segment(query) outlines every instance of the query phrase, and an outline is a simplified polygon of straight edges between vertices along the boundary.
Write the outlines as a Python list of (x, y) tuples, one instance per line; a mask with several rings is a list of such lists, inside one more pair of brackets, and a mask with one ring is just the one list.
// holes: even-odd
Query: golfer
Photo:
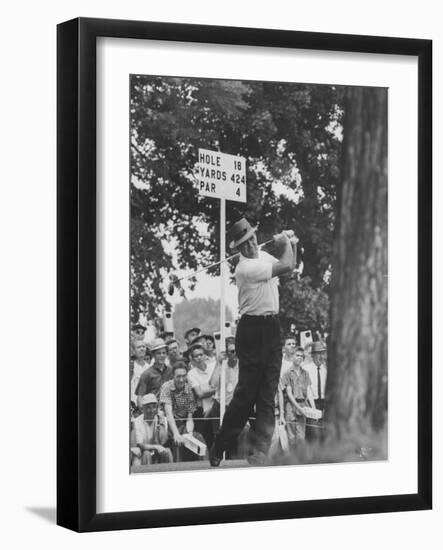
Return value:
[(235, 277), (238, 289), (240, 316), (236, 336), (236, 348), (239, 361), (239, 379), (232, 399), (225, 413), (222, 425), (211, 448), (209, 457), (211, 466), (219, 466), (224, 451), (232, 446), (251, 415), (255, 405), (256, 417), (253, 446), (248, 457), (248, 463), (255, 465), (265, 465), (275, 425), (274, 408), (274, 401), (279, 379), (282, 360), (280, 326), (278, 317), (279, 307), (278, 282), (277, 277), (292, 270), (295, 266), (295, 249), (297, 241), (294, 236), (291, 241), (285, 232), (275, 236), (273, 240), (284, 248), (279, 260), (258, 248), (255, 230), (244, 217), (232, 226), (229, 232), (231, 250), (235, 248), (240, 252), (240, 259), (235, 271)]

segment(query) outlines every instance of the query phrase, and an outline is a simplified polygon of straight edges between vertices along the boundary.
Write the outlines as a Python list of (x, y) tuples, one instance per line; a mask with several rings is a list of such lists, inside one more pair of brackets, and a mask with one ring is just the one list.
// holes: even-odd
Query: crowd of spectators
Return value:
[[(130, 462), (132, 467), (163, 463), (204, 460), (212, 443), (220, 422), (221, 402), (224, 393), (226, 408), (232, 399), (238, 380), (239, 372), (234, 337), (226, 338), (226, 351), (218, 354), (214, 337), (209, 334), (202, 334), (199, 328), (190, 328), (184, 335), (187, 349), (182, 349), (172, 334), (167, 334), (162, 338), (155, 338), (147, 345), (144, 338), (146, 329), (140, 324), (133, 328), (131, 346), (130, 377), (131, 428), (130, 445)], [(326, 345), (321, 341), (314, 342), (303, 348), (297, 345), (296, 336), (290, 335), (284, 341), (280, 382), (275, 402), (276, 427), (270, 452), (270, 456), (288, 453), (295, 447), (305, 444), (305, 440), (314, 438), (322, 429), (321, 415), (324, 407), (324, 395), (327, 371), (326, 364)], [(254, 418), (252, 415), (234, 447), (226, 451), (226, 458), (244, 458), (247, 453), (248, 441), (254, 434)]]

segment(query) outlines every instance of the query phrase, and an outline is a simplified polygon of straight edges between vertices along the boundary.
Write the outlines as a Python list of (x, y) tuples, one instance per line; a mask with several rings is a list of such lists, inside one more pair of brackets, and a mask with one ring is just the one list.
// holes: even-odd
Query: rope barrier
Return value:
[[(306, 418), (307, 425), (314, 427), (323, 428), (324, 426), (321, 418), (318, 420)], [(208, 420), (220, 422), (220, 417), (193, 417), (191, 421), (203, 421)], [(174, 420), (179, 421), (187, 421), (187, 418), (178, 417), (174, 417)], [(285, 420), (285, 424), (297, 424), (297, 422), (293, 420)], [(257, 417), (250, 417), (247, 419), (255, 421)]]

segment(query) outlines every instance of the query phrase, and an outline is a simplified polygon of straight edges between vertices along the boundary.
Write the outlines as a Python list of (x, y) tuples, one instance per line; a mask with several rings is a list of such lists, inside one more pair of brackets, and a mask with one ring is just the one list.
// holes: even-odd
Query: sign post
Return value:
[[(203, 149), (199, 149), (199, 161), (196, 167), (196, 175), (198, 183), (199, 194), (204, 196), (218, 198), (220, 202), (220, 330), (220, 353), (224, 353), (226, 349), (225, 342), (225, 294), (228, 271), (225, 260), (226, 256), (226, 199), (238, 202), (246, 202), (246, 159), (242, 157)], [(226, 406), (226, 376), (225, 363), (223, 360), (220, 375), (220, 425), (222, 422)]]
[[(226, 241), (226, 199), (221, 197), (220, 202), (220, 286), (220, 329), (221, 333), (220, 350), (221, 355), (226, 351), (225, 338), (225, 294), (226, 270), (227, 266), (225, 261)], [(226, 380), (225, 361), (222, 361), (220, 375), (220, 426), (222, 423), (226, 406), (226, 394), (225, 389), (226, 385), (225, 380)]]

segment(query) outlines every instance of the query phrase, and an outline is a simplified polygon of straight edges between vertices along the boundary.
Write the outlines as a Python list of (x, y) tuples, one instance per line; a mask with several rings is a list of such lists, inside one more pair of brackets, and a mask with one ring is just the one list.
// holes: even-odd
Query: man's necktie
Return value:
[(318, 395), (318, 399), (320, 399), (322, 398), (321, 387), (321, 381), (320, 370), (320, 366), (318, 366), (317, 369), (317, 377)]

